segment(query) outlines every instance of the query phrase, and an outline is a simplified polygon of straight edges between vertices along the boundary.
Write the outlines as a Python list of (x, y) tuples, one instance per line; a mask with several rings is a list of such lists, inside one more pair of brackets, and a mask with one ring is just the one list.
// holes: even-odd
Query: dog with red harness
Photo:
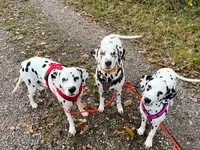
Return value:
[[(34, 57), (29, 59), (22, 62), (21, 65), (20, 72), (20, 76), (16, 86), (13, 91), (13, 93), (17, 90), (22, 80), (25, 83), (28, 89), (28, 95), (32, 108), (37, 108), (37, 104), (33, 99), (33, 97), (38, 86), (42, 86), (50, 89), (52, 92), (57, 98), (59, 102), (66, 110), (70, 111), (70, 109), (73, 103), (76, 103), (78, 107), (79, 111), (84, 111), (84, 110), (81, 103), (81, 96), (85, 87), (88, 76), (88, 72), (84, 69), (76, 67), (69, 67), (45, 58), (39, 57)], [(65, 112), (68, 118), (69, 122), (69, 132), (74, 135), (76, 132), (74, 124), (72, 117), (70, 113)], [(82, 115), (84, 116), (88, 116), (88, 112), (83, 112)]]

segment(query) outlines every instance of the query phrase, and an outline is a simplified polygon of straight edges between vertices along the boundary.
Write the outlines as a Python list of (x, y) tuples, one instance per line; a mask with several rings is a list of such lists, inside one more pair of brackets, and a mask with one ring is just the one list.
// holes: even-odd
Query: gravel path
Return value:
[[(40, 131), (33, 135), (27, 133), (43, 113), (44, 109), (31, 110), (27, 102), (27, 98), (25, 93), (19, 93), (13, 96), (11, 92), (13, 88), (13, 82), (18, 75), (18, 64), (15, 63), (20, 61), (20, 52), (22, 51), (18, 45), (16, 48), (16, 43), (10, 42), (11, 34), (5, 31), (1, 21), (0, 28), (0, 66), (1, 70), (0, 75), (1, 86), (0, 103), (0, 124), (0, 149), (4, 150), (13, 149), (39, 149), (43, 143), (43, 138)], [(45, 16), (47, 24), (53, 24), (53, 28), (57, 30), (60, 35), (60, 39), (69, 37), (76, 42), (67, 43), (69, 47), (74, 48), (74, 45), (78, 45), (78, 48), (74, 49), (75, 52), (81, 50), (87, 53), (98, 45), (101, 37), (111, 33), (111, 29), (107, 29), (99, 25), (87, 21), (76, 12), (69, 6), (64, 6), (59, 0), (31, 0), (25, 5), (30, 5), (42, 11)], [(175, 101), (174, 106), (170, 108), (169, 115), (166, 120), (165, 124), (185, 150), (198, 150), (200, 146), (199, 136), (200, 134), (200, 119), (199, 115), (200, 109), (200, 99), (199, 90), (193, 88), (191, 84), (184, 83), (180, 82), (179, 87), (179, 93)], [(122, 123), (126, 122), (128, 118), (128, 125), (137, 126), (140, 124), (139, 119), (140, 118), (139, 114), (132, 114), (137, 111), (136, 104), (132, 107), (125, 108), (125, 115), (119, 116), (116, 112), (112, 112), (111, 115), (101, 114), (96, 118), (95, 114), (91, 114), (89, 118), (89, 125), (92, 129), (88, 133), (88, 135), (81, 136), (81, 143), (90, 143), (93, 147), (93, 149), (127, 149), (129, 145), (126, 140), (120, 142), (120, 139), (112, 135), (107, 136), (105, 135), (110, 134), (110, 130), (123, 127)], [(138, 50), (132, 41), (124, 41), (124, 46), (127, 51), (126, 55), (125, 70), (127, 79), (135, 84), (142, 74), (153, 72), (152, 70), (156, 68), (147, 63), (143, 57), (138, 52)], [(162, 149), (172, 149), (170, 141), (162, 133), (156, 135), (156, 140), (164, 145)], [(52, 149), (70, 149), (69, 146), (63, 147), (63, 143), (67, 141), (60, 141), (62, 144)], [(144, 142), (144, 137), (140, 139), (140, 141)], [(76, 149), (80, 149), (82, 145), (79, 145)], [(54, 57), (59, 59), (59, 54)], [(92, 122), (96, 119), (100, 122)], [(137, 120), (137, 122), (131, 121), (132, 120)], [(112, 107), (115, 111), (116, 107)], [(109, 122), (113, 122), (110, 125)], [(154, 149), (159, 149), (158, 147)]]

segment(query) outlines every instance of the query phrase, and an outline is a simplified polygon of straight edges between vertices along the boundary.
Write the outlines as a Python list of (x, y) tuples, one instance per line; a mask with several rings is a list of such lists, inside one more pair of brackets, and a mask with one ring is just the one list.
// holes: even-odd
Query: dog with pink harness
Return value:
[(152, 125), (151, 131), (150, 131), (148, 136), (145, 142), (145, 145), (147, 148), (152, 147), (153, 138), (155, 134), (156, 130), (159, 126), (161, 122), (165, 119), (169, 107), (169, 103), (171, 106), (173, 103), (173, 99), (176, 95), (176, 79), (178, 78), (185, 81), (192, 82), (200, 82), (200, 80), (198, 79), (190, 79), (183, 77), (179, 75), (173, 70), (169, 68), (164, 68), (160, 69), (151, 76), (151, 75), (144, 75), (140, 81), (140, 87), (142, 91), (142, 99), (140, 103), (140, 107), (141, 119), (142, 119), (140, 128), (136, 130), (140, 136), (144, 133), (147, 120), (148, 121), (150, 121)]
[[(88, 74), (85, 69), (74, 67), (68, 67), (59, 63), (52, 61), (52, 60), (40, 57), (34, 57), (29, 59), (22, 62), (21, 65), (20, 72), (20, 76), (16, 86), (13, 91), (13, 93), (17, 90), (22, 80), (25, 83), (28, 89), (28, 95), (32, 108), (37, 108), (37, 104), (33, 99), (33, 97), (38, 86), (49, 88), (52, 92), (57, 98), (59, 102), (64, 108), (66, 110), (70, 111), (70, 109), (73, 103), (75, 103), (78, 105), (78, 109), (82, 112), (84, 110), (81, 103), (81, 96), (85, 87), (88, 76)], [(74, 135), (76, 132), (73, 120), (71, 114), (65, 111), (66, 116), (68, 117), (69, 125), (69, 132)], [(84, 116), (88, 116), (88, 112), (83, 112), (82, 115)]]

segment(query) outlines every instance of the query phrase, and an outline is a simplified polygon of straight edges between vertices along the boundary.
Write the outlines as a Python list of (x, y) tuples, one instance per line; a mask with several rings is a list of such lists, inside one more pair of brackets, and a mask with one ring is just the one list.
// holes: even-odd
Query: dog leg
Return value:
[(36, 86), (34, 84), (34, 88), (32, 85), (27, 85), (26, 83), (28, 90), (28, 95), (30, 102), (30, 106), (31, 104), (32, 108), (37, 108), (38, 107), (37, 102), (36, 104), (33, 98), (34, 95), (36, 90)]
[[(65, 111), (65, 113), (68, 119), (69, 123), (69, 133), (72, 133), (70, 134), (75, 135), (76, 132), (74, 122), (72, 117), (71, 114)], [(70, 111), (70, 109), (72, 105), (72, 103), (70, 102), (66, 102), (64, 103), (63, 104), (64, 108), (69, 111)]]
[(121, 102), (121, 91), (122, 89), (121, 88), (116, 90), (117, 98), (117, 102), (116, 100), (117, 104), (117, 108), (119, 113), (122, 114), (123, 112), (123, 108)]
[[(78, 108), (80, 112), (83, 111), (84, 111), (81, 101), (81, 98), (78, 98), (77, 103)], [(85, 117), (88, 116), (88, 112), (84, 112), (80, 114), (83, 114), (81, 115)]]
[(143, 135), (145, 130), (147, 120), (148, 119), (142, 116), (141, 118), (142, 122), (141, 120), (141, 124), (140, 128), (137, 129), (137, 133), (140, 135)]
[(103, 112), (104, 110), (104, 99), (103, 94), (104, 92), (102, 88), (100, 87), (99, 87), (100, 101), (99, 107), (98, 108), (99, 112)]
[(145, 142), (145, 145), (147, 148), (152, 147), (153, 138), (160, 123), (160, 122), (155, 121), (152, 123), (152, 127), (151, 131), (150, 131), (148, 136)]

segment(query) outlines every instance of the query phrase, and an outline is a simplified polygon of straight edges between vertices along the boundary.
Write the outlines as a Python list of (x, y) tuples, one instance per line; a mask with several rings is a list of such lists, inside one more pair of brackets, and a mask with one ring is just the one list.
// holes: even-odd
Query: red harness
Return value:
[[(56, 90), (57, 92), (63, 99), (74, 103), (75, 102), (79, 99), (78, 98), (80, 95), (82, 91), (83, 87), (82, 82), (79, 89), (79, 92), (76, 96), (72, 97), (70, 97), (64, 94), (60, 89), (56, 87)], [(50, 66), (46, 73), (44, 78), (46, 82), (47, 87), (50, 89), (48, 81), (49, 74), (55, 69), (61, 70), (63, 69), (63, 65), (62, 64), (50, 63), (49, 66)]]

